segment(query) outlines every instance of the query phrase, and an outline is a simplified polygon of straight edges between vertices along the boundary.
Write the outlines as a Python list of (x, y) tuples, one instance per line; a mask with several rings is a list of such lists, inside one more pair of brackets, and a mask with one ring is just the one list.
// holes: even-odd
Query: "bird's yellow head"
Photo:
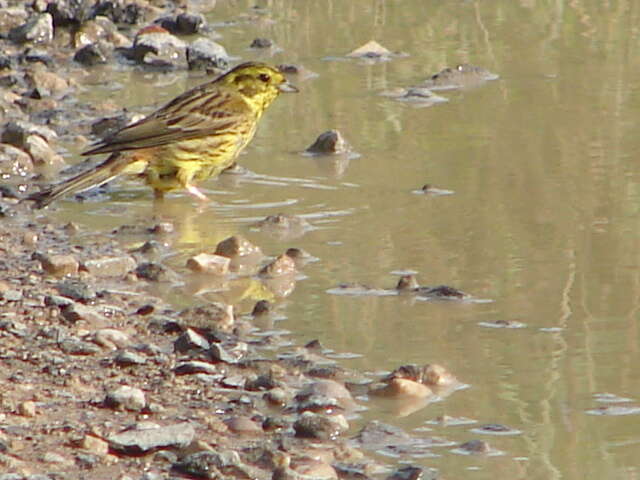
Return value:
[(216, 83), (227, 85), (237, 90), (244, 96), (246, 100), (259, 107), (264, 109), (270, 105), (280, 92), (298, 92), (297, 88), (289, 83), (284, 75), (279, 71), (265, 64), (257, 62), (247, 62), (237, 66), (218, 79)]

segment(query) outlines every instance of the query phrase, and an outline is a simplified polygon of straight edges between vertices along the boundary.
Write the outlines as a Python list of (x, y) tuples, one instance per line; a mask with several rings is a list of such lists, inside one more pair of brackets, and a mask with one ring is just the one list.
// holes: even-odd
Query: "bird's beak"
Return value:
[(299, 89), (292, 84), (287, 81), (283, 82), (285, 83), (281, 83), (278, 87), (279, 91), (285, 93), (295, 93), (299, 92)]

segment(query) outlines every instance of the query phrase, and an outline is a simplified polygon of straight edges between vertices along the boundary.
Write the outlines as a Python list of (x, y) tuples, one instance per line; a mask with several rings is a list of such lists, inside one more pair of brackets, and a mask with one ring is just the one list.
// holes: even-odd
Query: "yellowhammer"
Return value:
[(257, 124), (265, 110), (281, 92), (297, 92), (296, 88), (287, 82), (282, 73), (262, 63), (246, 62), (211, 81), (187, 91), (145, 118), (116, 132), (97, 144), (83, 155), (112, 153), (103, 163), (72, 178), (31, 195), (26, 199), (35, 201), (36, 208), (42, 208), (58, 198), (71, 193), (80, 192), (105, 183), (121, 174), (138, 174), (154, 189), (155, 197), (162, 197), (165, 192), (182, 188), (201, 200), (206, 200), (205, 195), (196, 188), (193, 183), (218, 175), (229, 166), (254, 136)]

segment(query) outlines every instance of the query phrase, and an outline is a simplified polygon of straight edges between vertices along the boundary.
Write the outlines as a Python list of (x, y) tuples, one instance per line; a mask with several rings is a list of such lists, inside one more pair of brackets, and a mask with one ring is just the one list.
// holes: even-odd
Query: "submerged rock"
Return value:
[(345, 55), (349, 58), (356, 58), (365, 59), (371, 61), (387, 61), (397, 57), (404, 57), (408, 55), (400, 52), (393, 52), (387, 49), (374, 40), (372, 40)]
[(430, 77), (430, 78), (423, 82), (421, 86), (434, 90), (447, 90), (460, 88), (477, 86), (489, 81), (498, 79), (499, 75), (493, 73), (483, 68), (468, 64), (460, 64), (453, 68), (448, 67)]

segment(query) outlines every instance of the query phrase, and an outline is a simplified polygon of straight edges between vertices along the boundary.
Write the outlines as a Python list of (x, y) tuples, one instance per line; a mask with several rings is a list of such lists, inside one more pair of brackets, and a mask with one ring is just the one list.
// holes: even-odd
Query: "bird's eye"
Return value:
[(259, 75), (259, 79), (264, 82), (267, 83), (269, 82), (271, 78), (270, 77), (268, 74), (263, 73)]

